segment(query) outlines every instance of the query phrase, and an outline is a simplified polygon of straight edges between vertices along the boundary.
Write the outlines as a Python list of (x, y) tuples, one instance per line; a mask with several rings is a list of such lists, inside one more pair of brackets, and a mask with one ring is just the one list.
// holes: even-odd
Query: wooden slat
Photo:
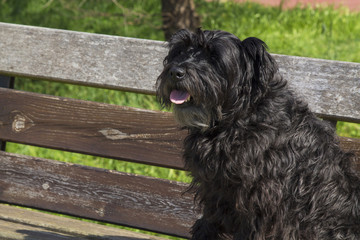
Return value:
[(183, 169), (183, 162), (181, 157), (183, 133), (173, 120), (172, 114), (163, 112), (137, 109), (118, 106), (51, 96), (0, 88), (0, 139), (8, 141), (16, 142), (94, 155), (151, 164), (159, 166)]
[[(172, 168), (183, 169), (183, 162), (181, 157), (182, 145), (186, 132), (179, 129), (173, 119), (172, 114), (162, 112), (145, 110), (64, 98), (50, 96), (7, 89), (0, 89), (0, 102), (4, 104), (0, 109), (0, 139), (10, 141), (82, 153), (143, 163)], [(344, 149), (353, 151), (360, 157), (360, 139), (339, 138)]]
[(60, 162), (0, 152), (0, 201), (42, 209), (108, 222), (179, 236), (188, 236), (188, 231), (196, 216), (193, 206), (193, 197), (189, 194), (182, 194), (187, 187), (186, 184), (124, 173), (99, 169)]
[(360, 139), (341, 137), (340, 138), (340, 144), (343, 150), (344, 149), (346, 151), (350, 151), (354, 153), (357, 157), (357, 159), (355, 159), (354, 165), (355, 169), (360, 172)]
[[(162, 68), (162, 61), (167, 51), (163, 42), (85, 33), (3, 23), (0, 23), (0, 74), (5, 74), (13, 76), (24, 76), (34, 78), (43, 79), (116, 89), (120, 89), (138, 92), (154, 94), (154, 87), (156, 79)], [(360, 64), (281, 55), (273, 55), (279, 63), (280, 70), (289, 81), (291, 86), (307, 100), (314, 111), (321, 116), (360, 123)]]
[(162, 67), (162, 59), (165, 53), (164, 42), (121, 37), (44, 28), (4, 23), (0, 23), (0, 74), (14, 75), (40, 79), (46, 79), (71, 83), (117, 89), (123, 89), (138, 92), (148, 93), (152, 92), (156, 78)]
[(72, 239), (83, 240), (87, 239), (108, 240), (165, 240), (164, 238), (137, 233), (112, 227), (105, 226), (93, 223), (53, 215), (31, 210), (16, 207), (3, 204), (0, 204), (0, 239), (13, 240), (37, 240), (41, 239), (56, 240)]
[(288, 80), (291, 87), (308, 102), (310, 107), (318, 116), (332, 120), (346, 121), (360, 123), (360, 63), (355, 63), (325, 60), (290, 56), (274, 55), (279, 65), (282, 75)]

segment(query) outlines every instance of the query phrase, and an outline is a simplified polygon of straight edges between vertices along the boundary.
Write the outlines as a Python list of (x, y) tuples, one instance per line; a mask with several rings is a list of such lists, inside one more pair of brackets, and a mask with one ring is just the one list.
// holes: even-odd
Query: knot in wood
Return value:
[(45, 190), (48, 190), (50, 187), (49, 183), (45, 182), (47, 183), (42, 184), (42, 188)]
[(12, 131), (16, 133), (18, 133), (24, 131), (29, 128), (33, 126), (33, 122), (27, 117), (22, 113), (17, 111), (13, 112), (14, 115), (12, 125)]
[(25, 129), (26, 121), (25, 117), (24, 117), (20, 115), (16, 115), (13, 122), (12, 126), (12, 130), (15, 132), (20, 132)]
[(126, 133), (120, 131), (116, 129), (110, 128), (106, 128), (99, 131), (99, 132), (104, 135), (107, 139), (114, 140), (120, 140), (125, 139), (130, 137), (130, 135)]

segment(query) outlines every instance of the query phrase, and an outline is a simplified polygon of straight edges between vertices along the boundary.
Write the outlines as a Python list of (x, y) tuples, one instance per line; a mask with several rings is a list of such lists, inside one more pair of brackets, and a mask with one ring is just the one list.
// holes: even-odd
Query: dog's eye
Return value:
[(171, 50), (169, 54), (170, 55), (175, 57), (176, 56), (183, 55), (184, 53), (184, 46), (177, 46), (172, 49)]

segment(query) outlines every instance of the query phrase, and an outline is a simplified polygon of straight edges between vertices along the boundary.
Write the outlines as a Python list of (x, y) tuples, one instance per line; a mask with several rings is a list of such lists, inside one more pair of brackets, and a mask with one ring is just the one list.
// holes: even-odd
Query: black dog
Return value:
[(248, 38), (242, 41), (233, 35), (223, 31), (200, 31), (193, 33), (182, 29), (173, 36), (169, 43), (169, 52), (164, 61), (164, 69), (157, 81), (157, 96), (165, 108), (174, 105), (174, 115), (180, 125), (189, 130), (189, 134), (184, 143), (184, 153), (185, 165), (193, 177), (192, 186), (204, 214), (192, 227), (192, 239), (200, 240), (223, 239), (231, 238), (239, 240), (251, 239), (282, 240), (304, 239), (308, 240), (329, 239), (360, 239), (360, 178), (352, 167), (351, 162), (355, 156), (340, 149), (334, 130), (330, 125), (316, 117), (309, 109), (306, 103), (298, 98), (287, 88), (287, 83), (280, 75), (275, 61), (267, 51), (265, 43), (256, 38)]

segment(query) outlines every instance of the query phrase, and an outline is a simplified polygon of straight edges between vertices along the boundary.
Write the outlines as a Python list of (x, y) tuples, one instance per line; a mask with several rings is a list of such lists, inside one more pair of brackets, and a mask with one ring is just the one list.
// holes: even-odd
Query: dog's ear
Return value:
[(256, 102), (256, 101), (267, 93), (269, 85), (269, 83), (273, 78), (275, 74), (278, 70), (277, 65), (275, 61), (272, 57), (267, 51), (267, 45), (263, 41), (259, 39), (254, 37), (250, 37), (242, 41), (241, 43), (247, 68), (245, 76), (247, 84), (250, 84), (251, 93), (252, 100)]

